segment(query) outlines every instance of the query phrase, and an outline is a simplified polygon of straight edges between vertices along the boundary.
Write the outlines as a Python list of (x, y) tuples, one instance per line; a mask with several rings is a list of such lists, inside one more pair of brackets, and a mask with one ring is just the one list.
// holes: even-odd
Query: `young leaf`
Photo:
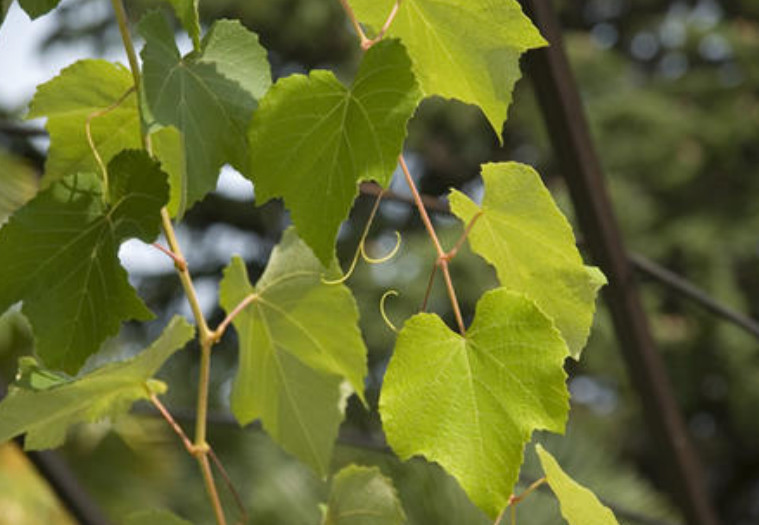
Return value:
[[(81, 60), (62, 70), (58, 76), (39, 86), (31, 103), (28, 118), (48, 117), (46, 127), (50, 135), (50, 147), (45, 166), (45, 174), (43, 182), (47, 185), (68, 175), (86, 172), (95, 172), (99, 169), (94, 155), (86, 138), (86, 123), (89, 116), (109, 108), (122, 98), (133, 85), (132, 75), (123, 66), (102, 60)], [(90, 126), (93, 143), (106, 165), (120, 150), (141, 147), (139, 114), (137, 108), (136, 95), (132, 92), (118, 106), (91, 120)]]
[(570, 525), (618, 525), (618, 522), (610, 509), (603, 505), (593, 493), (573, 480), (565, 473), (551, 454), (539, 444), (535, 448), (546, 476), (546, 480), (559, 501), (562, 515)]
[(377, 467), (366, 467), (354, 465), (349, 465), (340, 471), (333, 479), (326, 514), (322, 525), (399, 525), (405, 523), (406, 517), (391, 481), (382, 475)]
[(183, 319), (175, 316), (160, 337), (151, 346), (135, 357), (126, 361), (108, 364), (82, 377), (41, 390), (29, 389), (19, 385), (12, 388), (0, 404), (0, 443), (26, 432), (25, 448), (31, 450), (58, 447), (64, 440), (68, 427), (79, 422), (91, 422), (125, 413), (136, 400), (149, 398), (150, 393), (162, 393), (167, 389), (164, 383), (150, 379), (171, 355), (186, 344), (193, 336), (195, 329)]
[(232, 410), (239, 422), (244, 425), (259, 417), (268, 433), (288, 451), (310, 465), (322, 475), (327, 473), (333, 445), (342, 416), (341, 401), (341, 382), (344, 377), (363, 400), (363, 381), (366, 374), (366, 350), (357, 325), (358, 311), (351, 293), (345, 285), (325, 284), (323, 278), (336, 277), (336, 264), (329, 272), (323, 267), (304, 243), (289, 229), (273, 252), (266, 270), (254, 288), (249, 282), (244, 263), (240, 258), (234, 258), (224, 273), (220, 294), (222, 307), (229, 313), (251, 294), (256, 294), (251, 303), (234, 320), (240, 343), (240, 362), (231, 397)]
[(0, 311), (23, 299), (23, 310), (33, 326), (37, 344), (36, 351), (49, 367), (75, 372), (107, 337), (116, 333), (122, 321), (128, 319), (146, 320), (152, 316), (128, 282), (117, 256), (120, 243), (132, 236), (149, 243), (157, 236), (160, 224), (160, 209), (169, 197), (166, 176), (145, 152), (127, 151), (116, 156), (109, 164), (109, 188), (108, 205), (104, 201), (100, 179), (94, 174), (71, 175), (55, 183), (17, 211), (0, 232)]
[(482, 256), (495, 267), (501, 286), (523, 293), (533, 300), (555, 324), (568, 344), (572, 357), (578, 359), (587, 339), (594, 314), (597, 290), (605, 283), (605, 278), (597, 268), (584, 266), (569, 223), (558, 208), (536, 172), (531, 167), (513, 162), (483, 165), (482, 177), (486, 188), (482, 206), (478, 206), (462, 193), (454, 190), (450, 196), (451, 211), (467, 225), (477, 213), (481, 215), (469, 233), (468, 240), (473, 250)]
[(200, 27), (198, 11), (198, 0), (167, 0), (172, 6), (176, 15), (192, 40), (195, 49), (200, 49)]
[(406, 124), (421, 97), (405, 50), (398, 41), (386, 41), (371, 48), (364, 57), (352, 87), (346, 88), (328, 71), (312, 71), (308, 76), (294, 75), (279, 80), (262, 100), (250, 126), (250, 176), (255, 184), (257, 200), (262, 203), (271, 198), (283, 196), (300, 235), (326, 266), (334, 256), (334, 243), (340, 223), (345, 219), (358, 191), (357, 183), (362, 180), (374, 180), (383, 185), (387, 184), (395, 168), (406, 132)]
[(47, 13), (57, 7), (61, 0), (19, 0), (19, 4), (22, 8), (29, 16), (31, 19), (35, 19)]
[(380, 399), (380, 411), (389, 444), (403, 460), (418, 454), (438, 463), (457, 479), (474, 503), (491, 517), (495, 517), (506, 505), (517, 478), (524, 447), (535, 429), (563, 432), (569, 408), (563, 363), (568, 354), (566, 345), (553, 325), (532, 301), (519, 294), (501, 288), (485, 293), (478, 303), (474, 320), (465, 337), (451, 331), (438, 316), (424, 313), (413, 316), (401, 330), (385, 377)]
[(247, 166), (247, 150), (246, 131), (257, 100), (265, 93), (271, 82), (267, 57), (255, 34), (248, 31), (238, 22), (223, 20), (215, 22), (202, 42), (201, 52), (181, 57), (174, 40), (174, 33), (161, 13), (152, 12), (145, 16), (139, 25), (139, 29), (146, 42), (141, 54), (144, 64), (143, 75), (144, 93), (150, 112), (159, 124), (175, 126), (181, 134), (184, 171), (180, 186), (171, 190), (179, 193), (177, 210), (179, 215), (214, 188), (222, 165), (228, 162), (242, 172)]
[[(427, 96), (437, 95), (480, 106), (499, 136), (510, 104), (513, 86), (520, 77), (519, 57), (525, 50), (545, 46), (546, 42), (522, 11), (516, 0), (404, 0), (400, 5), (398, 13), (389, 30), (389, 35), (400, 37), (407, 48), (423, 92)], [(352, 0), (351, 4), (360, 20), (366, 22), (377, 30), (382, 27), (396, 0)]]

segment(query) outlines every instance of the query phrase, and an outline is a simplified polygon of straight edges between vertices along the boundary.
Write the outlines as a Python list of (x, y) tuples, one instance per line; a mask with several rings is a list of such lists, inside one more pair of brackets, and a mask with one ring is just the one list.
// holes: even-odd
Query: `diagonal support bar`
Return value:
[(527, 55), (527, 71), (533, 83), (556, 154), (566, 178), (576, 213), (593, 259), (602, 269), (610, 282), (603, 292), (613, 320), (632, 383), (640, 396), (648, 426), (669, 475), (670, 488), (688, 523), (694, 525), (715, 525), (719, 523), (707, 493), (702, 468), (690, 442), (682, 416), (677, 405), (663, 361), (657, 352), (637, 290), (633, 268), (629, 263), (605, 185), (599, 161), (594, 149), (578, 92), (563, 48), (560, 27), (549, 0), (520, 0), (526, 12), (551, 44), (549, 48), (530, 51)]

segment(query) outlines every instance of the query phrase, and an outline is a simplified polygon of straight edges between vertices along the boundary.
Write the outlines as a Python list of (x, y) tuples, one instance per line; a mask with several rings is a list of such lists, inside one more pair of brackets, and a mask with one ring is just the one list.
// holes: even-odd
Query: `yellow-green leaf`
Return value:
[(570, 525), (618, 525), (618, 522), (610, 509), (601, 503), (593, 492), (579, 484), (565, 473), (551, 454), (538, 444), (536, 450), (546, 477), (547, 482), (559, 501), (562, 515)]
[(402, 460), (419, 454), (438, 463), (454, 476), (475, 504), (493, 518), (507, 505), (522, 462), (523, 450), (533, 431), (539, 429), (563, 432), (569, 408), (563, 363), (568, 354), (567, 347), (549, 319), (525, 296), (501, 288), (484, 293), (477, 306), (474, 320), (464, 337), (450, 330), (437, 315), (419, 313), (407, 321), (400, 333), (385, 377), (380, 399), (380, 410), (388, 442)]
[(479, 215), (467, 238), (473, 250), (495, 267), (501, 285), (530, 297), (556, 325), (567, 343), (573, 357), (578, 359), (587, 339), (593, 319), (597, 291), (606, 281), (598, 268), (585, 266), (577, 249), (571, 227), (557, 206), (535, 170), (526, 165), (510, 162), (484, 165), (482, 171), (485, 193), (481, 207), (455, 189), (450, 196), (451, 211), (466, 224)]
[[(517, 0), (405, 0), (400, 3), (399, 11), (389, 30), (389, 35), (400, 37), (407, 48), (422, 90), (426, 96), (438, 95), (447, 98), (454, 98), (481, 108), (499, 136), (506, 117), (514, 84), (520, 77), (519, 56), (528, 49), (544, 46), (546, 42), (522, 11)], [(352, 0), (351, 4), (360, 20), (379, 31), (397, 0)]]

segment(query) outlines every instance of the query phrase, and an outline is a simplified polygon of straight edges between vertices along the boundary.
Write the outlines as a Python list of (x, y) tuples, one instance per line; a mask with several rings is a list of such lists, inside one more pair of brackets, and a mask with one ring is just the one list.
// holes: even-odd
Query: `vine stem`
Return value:
[[(210, 357), (212, 346), (217, 340), (215, 331), (210, 330), (201, 308), (199, 300), (168, 211), (164, 206), (161, 210), (162, 226), (183, 288), (190, 305), (198, 330), (201, 352), (196, 418), (195, 437), (192, 447), (203, 477), (206, 490), (218, 525), (227, 525), (224, 511), (216, 487), (208, 458), (210, 448), (206, 440), (206, 433), (210, 376)], [(134, 86), (140, 100), (141, 75), (139, 63), (129, 29), (127, 16), (122, 0), (111, 0), (134, 81)], [(150, 154), (150, 141), (145, 129), (142, 105), (138, 103), (141, 125), (141, 141), (144, 149)]]
[(448, 264), (455, 254), (447, 252), (443, 249), (412, 176), (411, 175), (403, 155), (399, 155), (399, 162), (413, 196), (414, 201), (425, 227), (437, 253), (437, 259), (436, 264), (441, 270), (451, 304), (461, 335), (465, 335), (466, 331), (458, 301), (451, 277)]
[(368, 49), (367, 44), (370, 46), (371, 40), (366, 37), (366, 35), (357, 19), (353, 10), (348, 1), (349, 0), (339, 0), (345, 12), (352, 24), (354, 29), (360, 40), (361, 45), (362, 49)]
[(532, 483), (525, 491), (523, 491), (519, 496), (511, 494), (507, 505), (499, 515), (493, 525), (499, 525), (508, 510), (510, 509), (511, 525), (516, 525), (516, 505), (522, 501), (533, 492), (542, 485), (547, 482), (547, 477), (543, 477)]

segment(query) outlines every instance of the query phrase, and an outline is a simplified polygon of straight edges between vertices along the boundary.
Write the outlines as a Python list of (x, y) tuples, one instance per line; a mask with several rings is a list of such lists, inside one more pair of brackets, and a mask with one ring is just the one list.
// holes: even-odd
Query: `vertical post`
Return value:
[(549, 0), (520, 0), (526, 12), (550, 43), (550, 47), (531, 51), (527, 55), (527, 71), (534, 85), (554, 149), (567, 181), (577, 217), (595, 263), (599, 265), (609, 280), (604, 293), (632, 383), (640, 396), (648, 426), (669, 476), (671, 490), (689, 525), (718, 525), (718, 521), (707, 494), (702, 468), (691, 444), (663, 362), (656, 349), (636, 287), (633, 269), (629, 262), (605, 186), (599, 161), (594, 149), (578, 92), (563, 48), (560, 27)]

